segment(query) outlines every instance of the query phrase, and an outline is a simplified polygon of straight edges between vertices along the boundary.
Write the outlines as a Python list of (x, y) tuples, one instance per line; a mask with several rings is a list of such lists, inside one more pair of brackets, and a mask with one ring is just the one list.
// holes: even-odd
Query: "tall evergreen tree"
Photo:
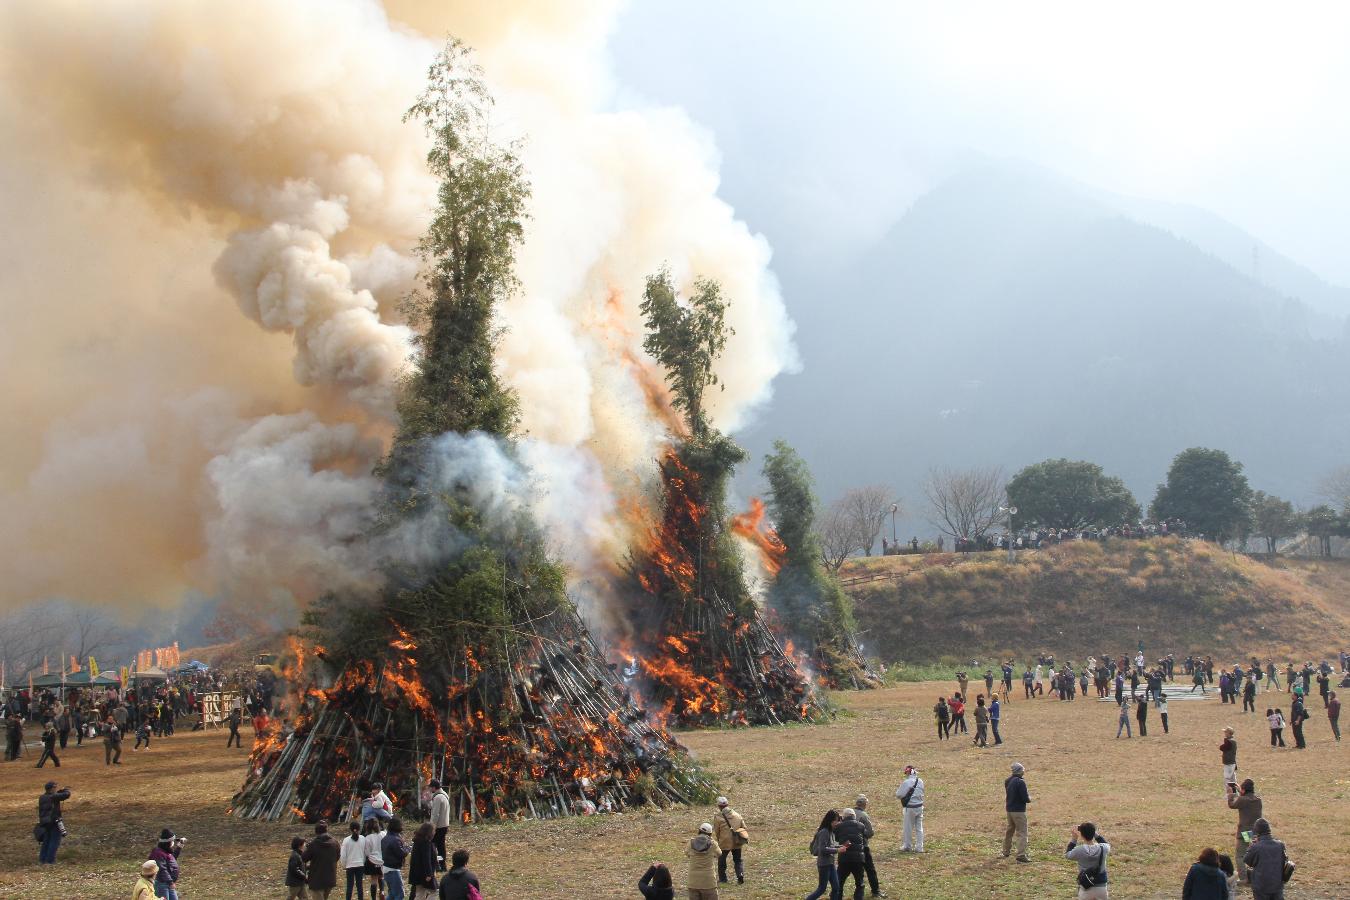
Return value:
[(782, 565), (771, 583), (768, 594), (770, 604), (778, 612), (789, 634), (802, 645), (801, 649), (809, 654), (818, 672), (832, 686), (868, 686), (870, 680), (856, 642), (852, 603), (836, 579), (824, 570), (815, 525), (818, 504), (809, 467), (793, 448), (780, 439), (765, 459), (763, 472), (769, 484), (768, 505), (774, 528), (785, 549)]

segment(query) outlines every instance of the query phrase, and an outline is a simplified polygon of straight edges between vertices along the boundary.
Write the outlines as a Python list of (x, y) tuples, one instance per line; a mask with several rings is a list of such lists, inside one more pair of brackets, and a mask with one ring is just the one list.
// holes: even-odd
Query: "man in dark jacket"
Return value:
[(1030, 800), (1024, 777), (1025, 769), (1021, 763), (1013, 763), (1010, 777), (1005, 780), (1005, 809), (1007, 816), (1007, 826), (1005, 832), (1002, 857), (1007, 858), (1011, 853), (1013, 837), (1017, 836), (1018, 843), (1017, 862), (1030, 862), (1027, 852), (1028, 835), (1026, 810)]
[(39, 797), (38, 804), (39, 825), (43, 830), (43, 837), (40, 847), (39, 864), (54, 864), (62, 837), (61, 829), (62, 809), (61, 804), (71, 796), (68, 787), (57, 791), (57, 783), (49, 780), (44, 787), (44, 793)]
[(1248, 881), (1248, 874), (1242, 861), (1250, 843), (1249, 836), (1255, 826), (1256, 821), (1263, 817), (1262, 801), (1255, 791), (1254, 781), (1247, 779), (1242, 782), (1239, 792), (1229, 791), (1227, 795), (1228, 808), (1238, 810), (1238, 815), (1235, 862), (1237, 869), (1236, 873), (1240, 881)]
[(1327, 712), (1330, 726), (1333, 732), (1336, 741), (1340, 742), (1339, 718), (1341, 707), (1341, 703), (1337, 697), (1336, 691), (1330, 692), (1327, 707)]
[(35, 768), (42, 768), (48, 759), (52, 760), (55, 767), (59, 768), (61, 764), (59, 758), (56, 753), (57, 733), (55, 726), (52, 722), (47, 722), (41, 739), (43, 751)]
[(401, 818), (392, 817), (388, 823), (385, 835), (381, 842), (382, 873), (386, 889), (386, 897), (401, 898), (406, 895), (402, 878), (402, 868), (408, 855), (409, 847), (403, 842)]
[(865, 864), (867, 841), (864, 827), (857, 819), (855, 809), (844, 809), (841, 813), (841, 819), (834, 829), (835, 838), (840, 844), (849, 843), (848, 849), (839, 855), (838, 864), (841, 894), (849, 876), (853, 876), (855, 880), (854, 900), (862, 900), (864, 895), (865, 873)]
[(1304, 698), (1296, 695), (1290, 710), (1289, 722), (1293, 731), (1296, 749), (1306, 749), (1307, 744), (1303, 732), (1303, 723), (1310, 716), (1306, 711)]
[(12, 712), (9, 716), (6, 723), (6, 746), (5, 759), (12, 762), (18, 758), (22, 750), (24, 726), (22, 717), (16, 712)]
[(1249, 876), (1254, 900), (1282, 900), (1284, 893), (1283, 869), (1287, 858), (1284, 843), (1272, 838), (1270, 825), (1263, 817), (1255, 822), (1252, 830), (1255, 840), (1243, 857), (1242, 862), (1250, 869)]
[(326, 821), (320, 820), (315, 826), (315, 836), (304, 849), (301, 859), (309, 865), (307, 881), (311, 899), (327, 898), (336, 885), (338, 860), (340, 855), (340, 845), (328, 832), (328, 825)]
[(452, 867), (441, 880), (438, 893), (440, 900), (468, 900), (469, 894), (469, 884), (482, 891), (477, 877), (466, 867), (470, 857), (469, 851), (465, 849), (457, 849), (452, 856)]

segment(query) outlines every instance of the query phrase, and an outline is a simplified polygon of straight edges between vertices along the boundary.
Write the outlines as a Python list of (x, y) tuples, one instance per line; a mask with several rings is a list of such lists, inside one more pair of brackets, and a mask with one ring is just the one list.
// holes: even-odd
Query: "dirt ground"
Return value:
[[(1236, 815), (1224, 805), (1218, 745), (1223, 724), (1237, 728), (1240, 776), (1255, 779), (1268, 817), (1299, 867), (1288, 898), (1350, 898), (1350, 741), (1333, 743), (1319, 699), (1312, 699), (1308, 751), (1270, 750), (1264, 720), (1217, 702), (1171, 702), (1171, 735), (1151, 718), (1148, 737), (1115, 740), (1115, 708), (1093, 701), (1019, 700), (1005, 706), (1004, 746), (980, 751), (965, 740), (935, 741), (929, 706), (952, 685), (914, 684), (879, 691), (836, 695), (840, 715), (829, 725), (693, 733), (682, 736), (747, 820), (753, 841), (746, 853), (748, 883), (723, 889), (722, 898), (792, 898), (813, 889), (816, 870), (805, 849), (825, 808), (851, 804), (858, 791), (868, 794), (880, 829), (873, 845), (884, 888), (896, 898), (1045, 898), (1074, 896), (1074, 868), (1061, 857), (1073, 823), (1094, 820), (1114, 847), (1110, 870), (1113, 898), (1177, 897), (1190, 860), (1206, 845), (1231, 854)], [(67, 751), (61, 770), (35, 771), (32, 747), (27, 761), (0, 764), (0, 837), (7, 862), (0, 869), (0, 896), (121, 900), (130, 894), (137, 868), (166, 824), (189, 838), (181, 887), (184, 900), (281, 896), (289, 837), (307, 828), (242, 822), (226, 815), (230, 797), (243, 778), (244, 752), (225, 749), (223, 733), (181, 734), (140, 753), (124, 752), (124, 766), (107, 769), (98, 743)], [(636, 880), (651, 860), (668, 861), (683, 886), (683, 845), (713, 810), (697, 808), (463, 829), (451, 842), (469, 848), (488, 898), (636, 898)], [(1027, 766), (1033, 864), (1020, 866), (999, 857), (1003, 818), (1001, 783), (1014, 760)], [(54, 867), (39, 869), (31, 833), (40, 786), (52, 777), (74, 792), (65, 812), (71, 832)], [(892, 797), (905, 763), (918, 764), (928, 787), (925, 855), (898, 852), (899, 803)], [(1288, 709), (1287, 694), (1257, 699)]]

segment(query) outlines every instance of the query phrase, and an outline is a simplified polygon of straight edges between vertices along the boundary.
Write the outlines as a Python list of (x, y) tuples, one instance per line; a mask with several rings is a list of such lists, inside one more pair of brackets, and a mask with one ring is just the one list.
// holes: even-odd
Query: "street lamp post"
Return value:
[(893, 547), (897, 543), (896, 522), (896, 518), (898, 511), (898, 503), (893, 503), (890, 511), (892, 516), (892, 543)]
[(1007, 533), (1008, 547), (1008, 561), (1011, 563), (1015, 561), (1015, 538), (1013, 530), (1013, 518), (1018, 512), (1016, 507), (1011, 505), (1006, 507), (1000, 506), (999, 510), (1007, 513), (1008, 519), (1008, 529)]

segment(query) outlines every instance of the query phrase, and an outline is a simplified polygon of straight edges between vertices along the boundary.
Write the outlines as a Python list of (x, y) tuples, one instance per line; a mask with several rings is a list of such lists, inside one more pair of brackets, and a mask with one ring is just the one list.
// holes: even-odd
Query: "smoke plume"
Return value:
[[(717, 196), (716, 153), (709, 139), (677, 109), (618, 108), (603, 49), (617, 11), (612, 4), (333, 2), (314, 0), (89, 4), (10, 4), (0, 11), (0, 153), (0, 291), (9, 327), (0, 330), (0, 372), (10, 387), (0, 405), (0, 574), (12, 604), (58, 596), (110, 604), (172, 603), (188, 588), (221, 593), (247, 614), (332, 589), (374, 585), (379, 553), (416, 554), (415, 546), (362, 545), (378, 485), (369, 473), (393, 433), (393, 391), (410, 353), (410, 334), (397, 312), (418, 271), (412, 252), (434, 201), (421, 128), (400, 119), (422, 88), (427, 67), (449, 32), (475, 48), (497, 102), (492, 119), (500, 140), (520, 139), (534, 194), (519, 269), (522, 288), (502, 312), (501, 375), (521, 395), (525, 441), (518, 454), (530, 474), (501, 467), (486, 507), (526, 495), (578, 575), (621, 557), (627, 537), (616, 507), (649, 477), (665, 428), (658, 378), (641, 349), (640, 296), (645, 276), (667, 262), (678, 284), (702, 274), (723, 281), (735, 333), (718, 368), (727, 390), (708, 399), (714, 424), (731, 430), (768, 397), (772, 377), (792, 363), (791, 330), (769, 267), (769, 250)], [(492, 454), (463, 440), (438, 443), (442, 467), (484, 463)]]

